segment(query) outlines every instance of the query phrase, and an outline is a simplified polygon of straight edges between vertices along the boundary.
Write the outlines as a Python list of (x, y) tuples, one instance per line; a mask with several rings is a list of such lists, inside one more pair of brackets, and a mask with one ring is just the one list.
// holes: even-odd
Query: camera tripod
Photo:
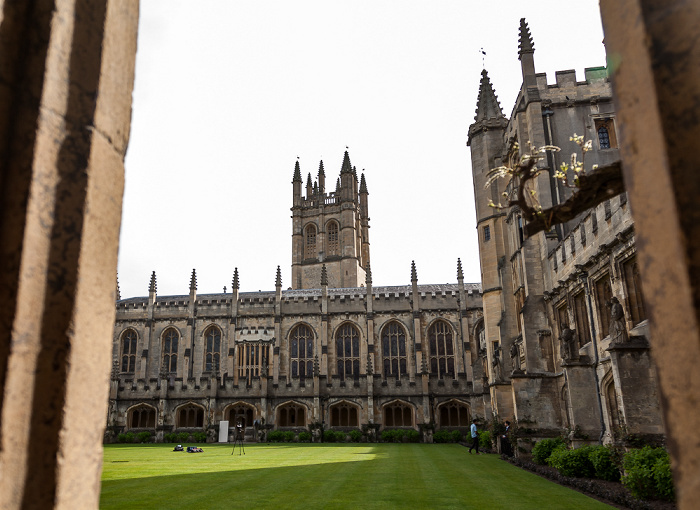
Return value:
[(233, 455), (237, 445), (239, 448), (239, 455), (245, 455), (245, 451), (243, 443), (243, 437), (244, 435), (242, 431), (237, 429), (234, 435), (234, 442), (233, 449), (231, 455)]

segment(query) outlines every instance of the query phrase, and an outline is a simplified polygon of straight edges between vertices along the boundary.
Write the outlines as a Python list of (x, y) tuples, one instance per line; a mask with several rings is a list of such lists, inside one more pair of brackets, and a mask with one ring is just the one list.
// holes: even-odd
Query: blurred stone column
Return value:
[(0, 233), (0, 508), (97, 508), (99, 500), (102, 441), (108, 407), (115, 295), (115, 282), (124, 175), (123, 163), (129, 136), (139, 0), (0, 0)]

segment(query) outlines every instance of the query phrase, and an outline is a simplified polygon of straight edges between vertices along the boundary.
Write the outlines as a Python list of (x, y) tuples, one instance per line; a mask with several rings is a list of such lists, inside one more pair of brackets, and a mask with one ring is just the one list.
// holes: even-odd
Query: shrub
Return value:
[(325, 430), (323, 434), (323, 441), (328, 443), (332, 443), (336, 441), (336, 435), (335, 431), (331, 430)]
[(175, 443), (177, 439), (177, 435), (174, 433), (165, 433), (163, 436), (163, 442), (166, 443)]
[(589, 457), (589, 452), (592, 447), (584, 446), (577, 449), (569, 450), (562, 444), (552, 452), (548, 460), (548, 464), (557, 469), (562, 476), (575, 477), (593, 477), (595, 472), (593, 465)]
[(433, 436), (433, 441), (436, 443), (447, 443), (452, 442), (452, 437), (450, 431), (441, 430), (436, 432), (435, 432)]
[(118, 443), (130, 443), (134, 442), (135, 436), (133, 433), (129, 432), (127, 433), (120, 433), (117, 438)]
[[(633, 450), (626, 453), (623, 459), (624, 474), (621, 480), (622, 484), (629, 489), (634, 496), (640, 499), (652, 499), (656, 497), (672, 497), (673, 492), (668, 485), (672, 488), (670, 466), (667, 473), (663, 463), (668, 463), (668, 453), (662, 448), (654, 448), (647, 446), (641, 449)], [(661, 487), (657, 486), (657, 479), (655, 471), (658, 462), (658, 480), (662, 483)]]
[(451, 433), (452, 442), (458, 443), (459, 442), (462, 440), (462, 435), (460, 431), (458, 430), (453, 430)]
[(408, 430), (404, 429), (386, 429), (382, 431), (381, 438), (383, 442), (388, 442), (399, 443), (403, 442), (404, 437), (408, 435)]
[(657, 495), (662, 499), (668, 501), (675, 501), (675, 492), (670, 465), (670, 460), (667, 453), (666, 456), (658, 459), (654, 465), (653, 470), (654, 479), (656, 484)]
[(412, 429), (405, 431), (406, 433), (404, 437), (405, 437), (408, 442), (413, 443), (418, 443), (420, 440), (420, 433), (413, 429)]
[(282, 442), (284, 439), (284, 434), (283, 432), (278, 430), (274, 430), (269, 432), (267, 438), (269, 442)]
[(190, 434), (187, 432), (181, 432), (177, 434), (177, 442), (181, 443), (189, 441)]
[(295, 437), (295, 433), (292, 431), (284, 431), (283, 434), (284, 442), (294, 442)]
[(616, 482), (620, 480), (620, 473), (618, 467), (615, 465), (613, 452), (611, 448), (603, 446), (590, 447), (589, 454), (589, 458), (594, 468), (595, 477), (604, 480)]
[(353, 442), (360, 442), (362, 438), (362, 432), (359, 430), (352, 430), (348, 433), (350, 437)]
[(203, 432), (196, 432), (192, 434), (195, 442), (200, 443), (205, 443), (207, 439), (207, 434)]
[(311, 441), (311, 434), (308, 432), (300, 432), (298, 438), (299, 442), (304, 442), (306, 443)]
[(533, 461), (538, 464), (545, 465), (551, 454), (556, 448), (565, 444), (562, 438), (559, 437), (554, 439), (545, 439), (538, 442), (533, 446), (532, 453)]
[(492, 448), (492, 436), (490, 431), (487, 430), (477, 431), (479, 438), (479, 446), (482, 448)]
[(143, 431), (136, 434), (136, 438), (139, 443), (146, 443), (150, 442), (151, 438), (151, 433), (148, 431)]

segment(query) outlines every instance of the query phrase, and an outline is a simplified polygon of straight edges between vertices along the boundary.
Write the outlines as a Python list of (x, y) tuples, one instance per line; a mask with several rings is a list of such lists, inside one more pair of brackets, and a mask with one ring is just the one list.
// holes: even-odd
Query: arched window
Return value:
[(313, 376), (313, 363), (314, 353), (313, 351), (314, 337), (312, 330), (307, 326), (302, 324), (295, 327), (290, 336), (290, 351), (291, 373), (292, 377), (299, 377), (304, 378)]
[(245, 379), (250, 383), (253, 377), (264, 376), (270, 361), (270, 342), (242, 342), (237, 345), (238, 359), (238, 374), (240, 378)]
[(359, 425), (358, 412), (357, 406), (345, 402), (341, 402), (330, 407), (331, 426), (338, 427), (356, 427)]
[(609, 335), (610, 315), (610, 310), (609, 303), (612, 298), (612, 292), (609, 274), (606, 274), (595, 282), (596, 311), (598, 316), (601, 337), (604, 338)]
[(385, 378), (390, 376), (398, 378), (407, 374), (406, 337), (404, 328), (396, 321), (391, 321), (383, 328), (381, 337), (382, 341), (382, 355), (384, 375)]
[(126, 373), (133, 373), (135, 370), (135, 366), (137, 342), (137, 336), (134, 330), (129, 329), (123, 333), (121, 344), (122, 348), (121, 361), (121, 372)]
[(478, 345), (478, 349), (485, 351), (486, 349), (486, 341), (484, 323), (482, 319), (477, 325), (475, 329), (475, 333), (474, 335)]
[(306, 426), (305, 414), (305, 410), (303, 406), (296, 404), (286, 404), (279, 407), (277, 423), (279, 427), (302, 427)]
[(254, 409), (250, 406), (242, 404), (237, 404), (237, 405), (230, 407), (226, 415), (229, 422), (229, 426), (234, 426), (240, 422), (245, 428), (253, 426), (254, 416)]
[(205, 371), (211, 371), (219, 369), (221, 344), (221, 332), (217, 327), (211, 326), (205, 333)]
[(162, 366), (165, 371), (170, 372), (176, 372), (177, 368), (178, 349), (179, 339), (179, 332), (174, 328), (168, 328), (163, 336), (163, 347), (162, 351), (163, 355), (163, 361)]
[(409, 427), (413, 426), (412, 415), (413, 415), (412, 408), (406, 404), (399, 402), (395, 402), (384, 406), (383, 411), (384, 427)]
[(605, 387), (605, 397), (609, 420), (609, 426), (612, 434), (619, 434), (621, 431), (621, 423), (619, 406), (614, 381), (612, 377), (610, 377), (609, 382)]
[(622, 267), (625, 280), (625, 285), (627, 293), (627, 302), (632, 322), (635, 326), (646, 319), (646, 315), (642, 293), (641, 278), (637, 262), (636, 256), (623, 263)]
[(337, 221), (330, 221), (327, 225), (327, 249), (326, 251), (328, 255), (339, 255), (339, 229)]
[(348, 377), (359, 377), (360, 367), (360, 360), (359, 333), (356, 327), (350, 324), (344, 324), (337, 330), (336, 336), (337, 372), (341, 379)]
[(455, 364), (454, 356), (453, 337), (452, 329), (449, 324), (444, 321), (440, 320), (432, 324), (428, 331), (430, 366), (430, 373), (438, 375), (440, 379), (444, 378), (445, 374), (449, 374), (454, 377), (455, 373), (454, 363)]
[(178, 410), (177, 419), (177, 428), (203, 428), (203, 420), (204, 414), (202, 408), (191, 404), (182, 407)]
[(305, 246), (304, 259), (315, 259), (317, 255), (316, 246), (316, 240), (317, 232), (315, 224), (308, 224), (305, 229)]
[(128, 423), (130, 428), (155, 428), (155, 410), (151, 407), (143, 405), (144, 406), (139, 406), (129, 411)]
[(467, 427), (471, 425), (470, 414), (468, 406), (460, 402), (452, 401), (439, 406), (439, 423), (440, 427)]

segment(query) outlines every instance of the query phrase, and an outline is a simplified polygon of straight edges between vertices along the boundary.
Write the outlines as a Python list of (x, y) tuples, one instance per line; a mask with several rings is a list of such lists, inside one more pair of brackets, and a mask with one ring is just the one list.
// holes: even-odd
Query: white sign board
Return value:
[(218, 442), (223, 443), (227, 443), (228, 441), (229, 425), (229, 421), (220, 421), (219, 424), (219, 435)]

